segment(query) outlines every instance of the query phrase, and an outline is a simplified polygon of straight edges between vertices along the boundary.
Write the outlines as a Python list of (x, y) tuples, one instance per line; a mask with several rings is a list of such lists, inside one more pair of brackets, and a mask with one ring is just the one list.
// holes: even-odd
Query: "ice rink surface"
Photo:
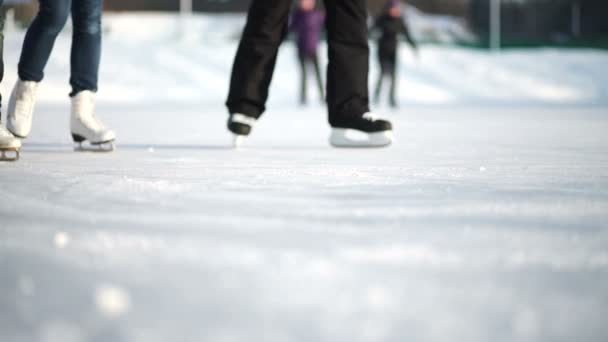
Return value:
[[(65, 54), (58, 54), (51, 62), (30, 138), (24, 144), (21, 162), (0, 164), (0, 341), (86, 342), (245, 341), (608, 341), (608, 146), (608, 106), (597, 103), (608, 86), (601, 82), (595, 84), (597, 99), (560, 104), (500, 99), (424, 104), (405, 101), (398, 111), (383, 111), (395, 124), (397, 141), (390, 149), (338, 150), (327, 146), (329, 132), (323, 107), (296, 108), (290, 77), (295, 78), (289, 59), (283, 59), (269, 110), (244, 148), (233, 151), (225, 129), (224, 82), (219, 80), (198, 98), (163, 86), (175, 83), (198, 84), (205, 74), (212, 79), (227, 69), (234, 44), (223, 47), (227, 65), (212, 64), (171, 78), (177, 68), (192, 65), (206, 54), (187, 55), (177, 62), (172, 46), (152, 52), (174, 56), (164, 69), (159, 58), (142, 59), (143, 81), (126, 65), (137, 60), (138, 49), (124, 57), (118, 52), (122, 40), (110, 35), (106, 49), (107, 68), (125, 73), (101, 75), (109, 86), (100, 92), (99, 115), (118, 135), (117, 150), (110, 154), (74, 153), (69, 138)], [(147, 92), (157, 85), (160, 96), (133, 100), (130, 82), (140, 82)], [(9, 62), (15, 63), (20, 35), (7, 40)], [(592, 68), (566, 53), (565, 59), (575, 68)], [(70, 36), (61, 36), (57, 47), (64, 52)], [(405, 83), (401, 94), (412, 97), (411, 90)], [(435, 53), (467, 54), (461, 50)], [(182, 94), (183, 101), (168, 101)]]

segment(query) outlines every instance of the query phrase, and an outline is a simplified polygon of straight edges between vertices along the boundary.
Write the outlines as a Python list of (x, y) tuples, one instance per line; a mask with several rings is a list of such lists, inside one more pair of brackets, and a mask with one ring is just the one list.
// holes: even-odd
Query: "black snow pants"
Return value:
[(395, 107), (397, 106), (396, 97), (397, 77), (396, 79), (397, 65), (397, 49), (392, 47), (387, 48), (381, 45), (378, 54), (378, 60), (380, 67), (380, 73), (376, 85), (374, 95), (374, 102), (379, 103), (383, 84), (385, 78), (388, 78), (390, 83), (389, 94), (389, 102), (391, 106)]
[[(328, 56), (329, 61), (327, 75), (327, 96), (329, 120), (330, 124), (337, 125), (341, 122), (348, 121), (350, 117), (357, 116), (369, 111), (368, 78), (369, 56), (366, 0), (325, 0), (325, 5), (327, 18), (326, 23), (329, 49)], [(240, 113), (257, 118), (264, 112), (279, 47), (287, 31), (288, 17), (293, 1), (283, 0), (253, 0), (248, 13), (247, 21), (235, 59), (232, 71), (229, 94), (226, 104), (230, 113)]]
[(300, 103), (304, 105), (307, 103), (308, 96), (308, 66), (312, 67), (316, 81), (317, 86), (322, 102), (325, 102), (324, 87), (318, 57), (316, 54), (308, 55), (300, 53), (298, 56), (301, 71), (300, 98)]

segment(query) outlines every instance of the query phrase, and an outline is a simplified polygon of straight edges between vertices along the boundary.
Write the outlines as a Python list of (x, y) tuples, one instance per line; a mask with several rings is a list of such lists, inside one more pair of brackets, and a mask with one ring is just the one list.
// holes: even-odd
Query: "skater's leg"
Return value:
[(389, 69), (388, 71), (391, 84), (389, 95), (389, 102), (392, 107), (397, 107), (396, 95), (397, 83), (397, 71), (396, 58), (389, 63)]
[(303, 55), (299, 54), (298, 59), (299, 57), (299, 61), (301, 73), (300, 94), (300, 104), (305, 105), (307, 101), (307, 58)]
[(329, 42), (329, 60), (327, 82), (327, 94), (329, 117), (329, 123), (333, 124), (352, 116), (358, 116), (369, 111), (368, 79), (369, 57), (366, 0), (326, 0), (328, 38)]
[(321, 102), (325, 102), (325, 89), (320, 67), (318, 56), (316, 53), (312, 58), (312, 62), (314, 67), (315, 77), (316, 77), (317, 85), (321, 99)]
[(286, 33), (288, 16), (292, 1), (280, 0), (253, 0), (248, 13), (247, 21), (235, 59), (232, 71), (229, 94), (226, 104), (230, 113), (241, 113), (251, 117), (258, 118), (265, 110), (265, 104), (268, 97), (268, 89), (272, 78), (279, 46)]
[(84, 90), (96, 92), (98, 87), (98, 76), (101, 52), (102, 32), (101, 28), (102, 6), (102, 0), (73, 0), (72, 6), (73, 36), (71, 55), (71, 74), (70, 83), (72, 87), (72, 96)]
[(96, 118), (95, 107), (95, 94), (97, 90), (102, 38), (101, 21), (103, 0), (73, 0), (71, 9), (73, 24), (73, 37), (71, 55), (71, 74), (70, 83), (72, 87), (71, 99), (72, 103), (70, 127), (73, 140), (78, 144), (79, 150), (83, 147), (82, 142), (87, 141), (93, 145), (92, 150), (97, 151), (113, 151), (113, 142), (115, 138), (115, 133), (106, 127)]
[[(2, 8), (3, 0), (0, 0), (0, 83), (2, 82), (4, 74), (3, 48), (4, 41), (4, 37), (3, 33), (5, 18), (5, 10), (3, 6)], [(0, 109), (2, 102), (2, 97), (0, 93)], [(1, 120), (1, 114), (0, 116), (0, 122)]]
[(383, 82), (385, 77), (386, 69), (385, 61), (381, 59), (379, 59), (380, 71), (378, 76), (374, 93), (374, 101), (377, 105), (380, 101), (380, 99)]
[[(327, 27), (329, 43), (329, 60), (327, 85), (328, 111), (329, 122), (332, 127), (330, 142), (334, 147), (379, 147), (391, 145), (392, 140), (392, 124), (388, 121), (379, 119), (369, 112), (368, 78), (369, 74), (369, 49), (367, 37), (367, 13), (365, 0), (326, 0), (327, 18)], [(351, 136), (354, 130), (356, 137)]]
[(47, 63), (54, 45), (55, 39), (64, 26), (70, 11), (71, 0), (40, 0), (39, 12), (29, 28), (26, 34), (21, 53), (18, 69), (19, 78), (24, 81), (30, 81), (39, 82), (43, 79), (44, 73), (44, 69)]
[[(2, 125), (1, 114), (1, 109), (0, 112), (0, 161), (15, 161), (19, 159), (19, 151), (22, 143), (16, 138)], [(3, 57), (3, 30), (4, 26), (5, 10), (2, 6), (3, 0), (0, 0), (0, 82), (2, 81), (4, 72)], [(0, 96), (0, 110), (2, 99), (0, 94)]]

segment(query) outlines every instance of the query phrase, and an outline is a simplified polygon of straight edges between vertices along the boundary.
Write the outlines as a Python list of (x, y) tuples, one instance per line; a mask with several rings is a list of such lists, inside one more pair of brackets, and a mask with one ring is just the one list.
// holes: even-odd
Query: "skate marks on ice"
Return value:
[[(6, 261), (6, 281), (2, 283), (2, 336), (8, 340), (145, 341), (253, 340), (424, 341), (472, 340), (603, 341), (608, 333), (602, 320), (608, 312), (604, 288), (608, 285), (607, 179), (608, 160), (595, 153), (607, 147), (602, 126), (586, 130), (581, 122), (569, 125), (567, 137), (550, 117), (528, 123), (529, 132), (517, 126), (508, 132), (519, 132), (523, 138), (511, 144), (512, 133), (494, 134), (494, 144), (479, 145), (488, 131), (503, 130), (508, 119), (493, 117), (493, 124), (471, 131), (433, 123), (433, 114), (411, 119), (421, 131), (409, 131), (409, 141), (382, 151), (340, 151), (316, 144), (311, 136), (299, 141), (301, 147), (275, 148), (277, 138), (259, 139), (244, 153), (221, 149), (197, 149), (196, 144), (158, 143), (152, 152), (136, 141), (153, 141), (158, 132), (151, 128), (150, 136), (130, 136), (132, 149), (121, 149), (111, 155), (88, 156), (73, 153), (33, 152), (14, 168), (0, 169), (4, 205), (0, 207), (0, 260)], [(275, 118), (268, 129), (283, 127), (283, 119)], [(556, 138), (570, 149), (557, 149)], [(9, 181), (19, 177), (28, 183)], [(398, 127), (408, 127), (398, 119)]]
[[(20, 239), (28, 238), (29, 246), (23, 246), (19, 238), (3, 236), (1, 252), (9, 267), (2, 294), (15, 299), (4, 310), (18, 313), (8, 316), (4, 336), (34, 337), (38, 334), (75, 332), (85, 337), (111, 333), (105, 341), (163, 341), (173, 338), (183, 341), (223, 338), (279, 341), (290, 338), (312, 341), (329, 339), (363, 341), (412, 339), (416, 340), (447, 341), (456, 336), (479, 341), (495, 338), (501, 340), (520, 340), (533, 337), (538, 340), (563, 340), (581, 335), (587, 341), (600, 341), (605, 331), (599, 316), (607, 312), (599, 295), (606, 284), (606, 266), (601, 263), (601, 243), (594, 234), (553, 231), (548, 238), (547, 232), (512, 231), (498, 227), (473, 225), (469, 228), (431, 225), (436, 229), (413, 222), (400, 227), (360, 225), (353, 220), (336, 224), (334, 228), (307, 225), (298, 218), (292, 226), (273, 224), (275, 217), (262, 221), (252, 220), (249, 227), (228, 223), (215, 230), (210, 224), (186, 226), (179, 222), (171, 232), (158, 227), (116, 229), (109, 224), (94, 230), (68, 229), (57, 240), (57, 233), (44, 236), (27, 228)], [(560, 314), (565, 308), (575, 308), (577, 315)], [(18, 327), (25, 325), (33, 328), (18, 336)], [(334, 218), (338, 222), (347, 214), (344, 208)], [(366, 221), (363, 209), (355, 207), (361, 220)]]
[(607, 216), (606, 183), (595, 183), (589, 176), (598, 170), (561, 169), (579, 181), (552, 179), (551, 190), (543, 193), (547, 171), (542, 167), (531, 167), (523, 178), (510, 176), (517, 170), (488, 165), (485, 169), (457, 166), (357, 166), (353, 154), (334, 164), (329, 160), (336, 155), (312, 157), (307, 151), (291, 151), (289, 160), (277, 158), (285, 152), (250, 150), (239, 162), (225, 158), (227, 151), (190, 151), (160, 150), (152, 154), (119, 150), (109, 161), (70, 154), (71, 163), (58, 162), (56, 154), (36, 155), (35, 162), (25, 161), (26, 179), (35, 180), (27, 188), (9, 184), (0, 213), (5, 224), (0, 231), (0, 255), (7, 280), (1, 284), (3, 339), (18, 341), (50, 339), (116, 342), (147, 341), (250, 340), (283, 341), (287, 339), (355, 341), (398, 340), (450, 341), (455, 337), (474, 341), (501, 340), (567, 340), (578, 337), (588, 341), (600, 341), (607, 335), (601, 318), (608, 314), (602, 294), (607, 284), (606, 231), (601, 227)]

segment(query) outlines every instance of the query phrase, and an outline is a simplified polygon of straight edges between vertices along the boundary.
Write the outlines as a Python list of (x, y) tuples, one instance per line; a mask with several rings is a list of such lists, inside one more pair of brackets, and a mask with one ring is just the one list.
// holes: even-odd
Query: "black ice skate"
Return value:
[(332, 132), (330, 138), (331, 146), (344, 148), (367, 147), (384, 147), (390, 145), (393, 140), (392, 124), (389, 121), (376, 118), (372, 113), (366, 113), (358, 117), (352, 117), (342, 120), (333, 120), (332, 125)]
[(228, 120), (227, 126), (230, 132), (234, 133), (234, 139), (233, 143), (235, 148), (240, 147), (244, 142), (251, 132), (251, 131), (257, 120), (255, 118), (239, 113), (235, 113), (231, 114)]

